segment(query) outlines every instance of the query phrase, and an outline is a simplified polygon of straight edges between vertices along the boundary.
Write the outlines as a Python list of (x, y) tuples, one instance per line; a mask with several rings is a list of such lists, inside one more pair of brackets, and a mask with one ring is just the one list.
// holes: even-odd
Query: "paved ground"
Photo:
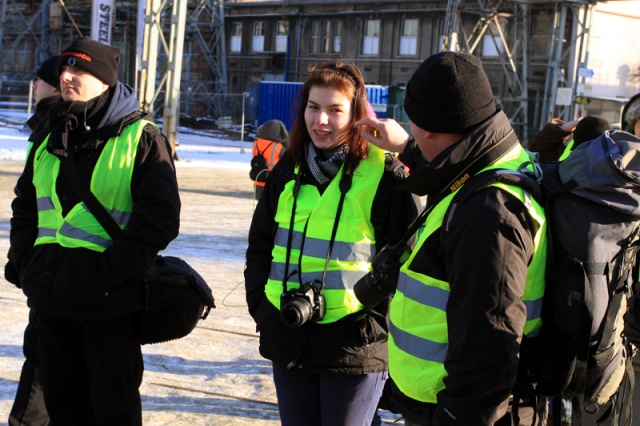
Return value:
[[(217, 306), (208, 319), (202, 322), (190, 336), (178, 341), (143, 347), (146, 370), (142, 388), (145, 425), (274, 425), (279, 424), (269, 363), (259, 356), (253, 322), (246, 312), (242, 274), (247, 233), (253, 209), (251, 188), (245, 171), (200, 168), (177, 164), (183, 204), (181, 231), (180, 237), (170, 245), (166, 253), (179, 255), (189, 261), (212, 286)], [(23, 293), (0, 277), (0, 322), (2, 329), (0, 336), (0, 426), (4, 425), (12, 402), (23, 359), (21, 350), (22, 338), (28, 312)], [(7, 252), (12, 189), (22, 167), (21, 161), (0, 161), (0, 259)], [(382, 412), (385, 424), (391, 424), (399, 417), (387, 412)], [(635, 407), (640, 407), (640, 390), (635, 395)], [(640, 425), (640, 419), (636, 419), (633, 425)], [(640, 374), (635, 381), (640, 383)]]
[[(180, 237), (167, 248), (167, 253), (182, 256), (199, 271), (212, 287), (217, 306), (207, 320), (201, 322), (192, 334), (178, 341), (143, 347), (146, 369), (142, 388), (145, 425), (274, 425), (279, 424), (270, 364), (258, 354), (254, 325), (246, 310), (244, 299), (243, 272), (247, 233), (253, 210), (252, 188), (246, 171), (199, 168), (179, 163), (177, 167), (183, 205)], [(3, 331), (0, 337), (0, 425), (5, 425), (13, 398), (23, 359), (21, 350), (22, 338), (28, 312), (23, 293), (0, 277), (0, 323)], [(21, 171), (22, 161), (0, 161), (0, 259), (7, 252), (12, 188)], [(390, 422), (398, 417), (384, 411), (385, 423)]]

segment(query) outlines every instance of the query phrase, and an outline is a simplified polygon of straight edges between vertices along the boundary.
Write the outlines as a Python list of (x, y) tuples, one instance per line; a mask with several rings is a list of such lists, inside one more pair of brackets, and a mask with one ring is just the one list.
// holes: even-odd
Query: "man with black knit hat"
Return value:
[[(168, 140), (140, 110), (132, 88), (117, 80), (119, 50), (87, 38), (80, 38), (64, 50), (59, 61), (60, 83), (63, 100), (50, 108), (47, 121), (50, 131), (40, 140), (35, 140), (15, 189), (16, 197), (12, 204), (10, 248), (22, 288), (36, 314), (45, 403), (53, 424), (138, 425), (142, 423), (141, 399), (138, 391), (144, 371), (135, 313), (142, 305), (139, 283), (144, 270), (178, 233), (180, 202), (174, 165)], [(83, 188), (90, 190), (122, 229), (122, 235), (113, 241), (77, 193)]]
[[(41, 373), (38, 367), (37, 332), (35, 311), (30, 309), (28, 322), (24, 335), (23, 352), (25, 357), (14, 401), (9, 416), (8, 422), (9, 426), (25, 425), (36, 426), (45, 426), (50, 422), (46, 409), (42, 390)], [(44, 61), (36, 72), (36, 79), (33, 85), (33, 90), (35, 105), (35, 113), (27, 120), (27, 125), (32, 131), (28, 140), (29, 144), (27, 156), (35, 140), (40, 140), (49, 132), (46, 117), (50, 107), (61, 100), (58, 66), (59, 56), (53, 56)], [(5, 278), (20, 288), (19, 276), (10, 250), (8, 254), (8, 261), (5, 267)]]
[(36, 80), (33, 85), (34, 99), (36, 106), (44, 99), (51, 97), (60, 97), (60, 83), (58, 67), (60, 56), (53, 56), (44, 61), (37, 71), (36, 74)]
[[(367, 118), (355, 123), (378, 131), (377, 137), (370, 131), (363, 131), (367, 140), (381, 148), (402, 153), (398, 156), (413, 172), (406, 182), (407, 188), (420, 195), (427, 195), (427, 203), (413, 252), (401, 268), (396, 292), (390, 305), (389, 362), (395, 408), (401, 411), (407, 425), (479, 425), (510, 424), (510, 396), (516, 377), (520, 343), (524, 335), (536, 332), (540, 326), (540, 308), (544, 291), (544, 269), (546, 253), (546, 224), (543, 208), (519, 187), (500, 184), (472, 191), (464, 185), (483, 170), (497, 168), (516, 170), (529, 160), (505, 114), (496, 108), (490, 83), (478, 58), (466, 53), (442, 52), (426, 58), (408, 81), (404, 106), (411, 122), (412, 137), (394, 120)], [(533, 406), (539, 414), (546, 414), (546, 400), (520, 401), (520, 424), (543, 424), (540, 416), (533, 422)], [(453, 197), (463, 194), (462, 198), (453, 205)]]

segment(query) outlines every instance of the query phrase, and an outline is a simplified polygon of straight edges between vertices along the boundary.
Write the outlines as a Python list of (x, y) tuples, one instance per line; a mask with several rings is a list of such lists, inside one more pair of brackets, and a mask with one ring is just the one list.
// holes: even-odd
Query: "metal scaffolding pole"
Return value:
[[(505, 110), (512, 124), (523, 138), (528, 136), (528, 88), (526, 80), (529, 66), (527, 53), (528, 43), (528, 5), (498, 0), (449, 0), (446, 15), (441, 47), (444, 50), (457, 50), (473, 54), (483, 42), (485, 37), (489, 35), (497, 54), (496, 58), (503, 71), (504, 78), (506, 82), (503, 89), (494, 95), (499, 106)], [(468, 37), (464, 27), (465, 23), (460, 16), (460, 11), (464, 11), (467, 16), (475, 14), (478, 18)]]
[[(212, 85), (201, 85), (199, 81), (187, 90), (192, 93), (204, 86), (212, 101), (217, 103), (215, 110), (219, 116), (225, 115), (228, 108), (226, 96), (215, 96), (227, 94), (226, 61), (224, 41), (224, 27), (221, 1), (201, 0), (188, 12), (189, 1), (185, 0), (149, 0), (145, 13), (141, 68), (139, 80), (141, 104), (144, 110), (155, 116), (160, 107), (157, 103), (163, 90), (164, 94), (162, 130), (168, 138), (175, 156), (176, 139), (180, 113), (180, 100), (184, 46), (185, 37), (190, 43), (195, 41), (213, 75)], [(169, 7), (171, 7), (170, 28), (163, 27)]]
[(167, 74), (167, 85), (165, 93), (165, 100), (163, 122), (163, 132), (168, 138), (171, 145), (174, 156), (177, 136), (177, 132), (180, 112), (180, 86), (183, 54), (187, 1), (181, 0), (173, 3), (171, 24)]

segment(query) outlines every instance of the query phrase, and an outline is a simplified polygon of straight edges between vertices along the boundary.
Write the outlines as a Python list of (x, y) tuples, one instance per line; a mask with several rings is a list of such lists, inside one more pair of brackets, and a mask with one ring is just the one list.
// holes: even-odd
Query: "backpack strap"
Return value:
[(257, 155), (263, 156), (263, 153), (276, 142), (272, 141), (268, 141), (270, 142), (267, 146), (266, 145), (262, 151), (256, 146)]
[[(604, 330), (602, 334), (603, 337), (612, 335), (618, 318), (618, 314), (621, 308), (623, 298), (627, 298), (630, 293), (634, 280), (633, 272), (635, 269), (636, 257), (639, 249), (640, 239), (639, 241), (640, 229), (640, 222), (638, 222), (635, 228), (612, 262), (608, 262), (610, 266), (605, 273), (611, 277), (618, 276), (617, 281), (613, 284), (609, 290), (610, 296), (610, 301), (607, 311)], [(611, 344), (610, 339), (601, 338), (596, 352), (601, 353), (607, 349)]]

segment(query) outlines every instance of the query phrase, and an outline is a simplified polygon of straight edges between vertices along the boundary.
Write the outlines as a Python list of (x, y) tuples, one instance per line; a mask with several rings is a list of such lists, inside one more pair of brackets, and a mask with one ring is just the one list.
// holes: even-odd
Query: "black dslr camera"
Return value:
[(402, 264), (401, 258), (407, 257), (409, 248), (405, 246), (394, 246), (386, 244), (380, 252), (376, 254), (372, 261), (372, 270), (356, 282), (354, 288), (354, 292), (359, 301), (366, 307), (370, 309), (374, 308), (391, 294), (395, 292), (399, 275), (399, 271)]
[(299, 288), (287, 291), (281, 294), (280, 301), (280, 317), (286, 326), (293, 328), (299, 327), (308, 321), (319, 321), (325, 316), (325, 301), (320, 288), (316, 287), (313, 283), (305, 283)]

